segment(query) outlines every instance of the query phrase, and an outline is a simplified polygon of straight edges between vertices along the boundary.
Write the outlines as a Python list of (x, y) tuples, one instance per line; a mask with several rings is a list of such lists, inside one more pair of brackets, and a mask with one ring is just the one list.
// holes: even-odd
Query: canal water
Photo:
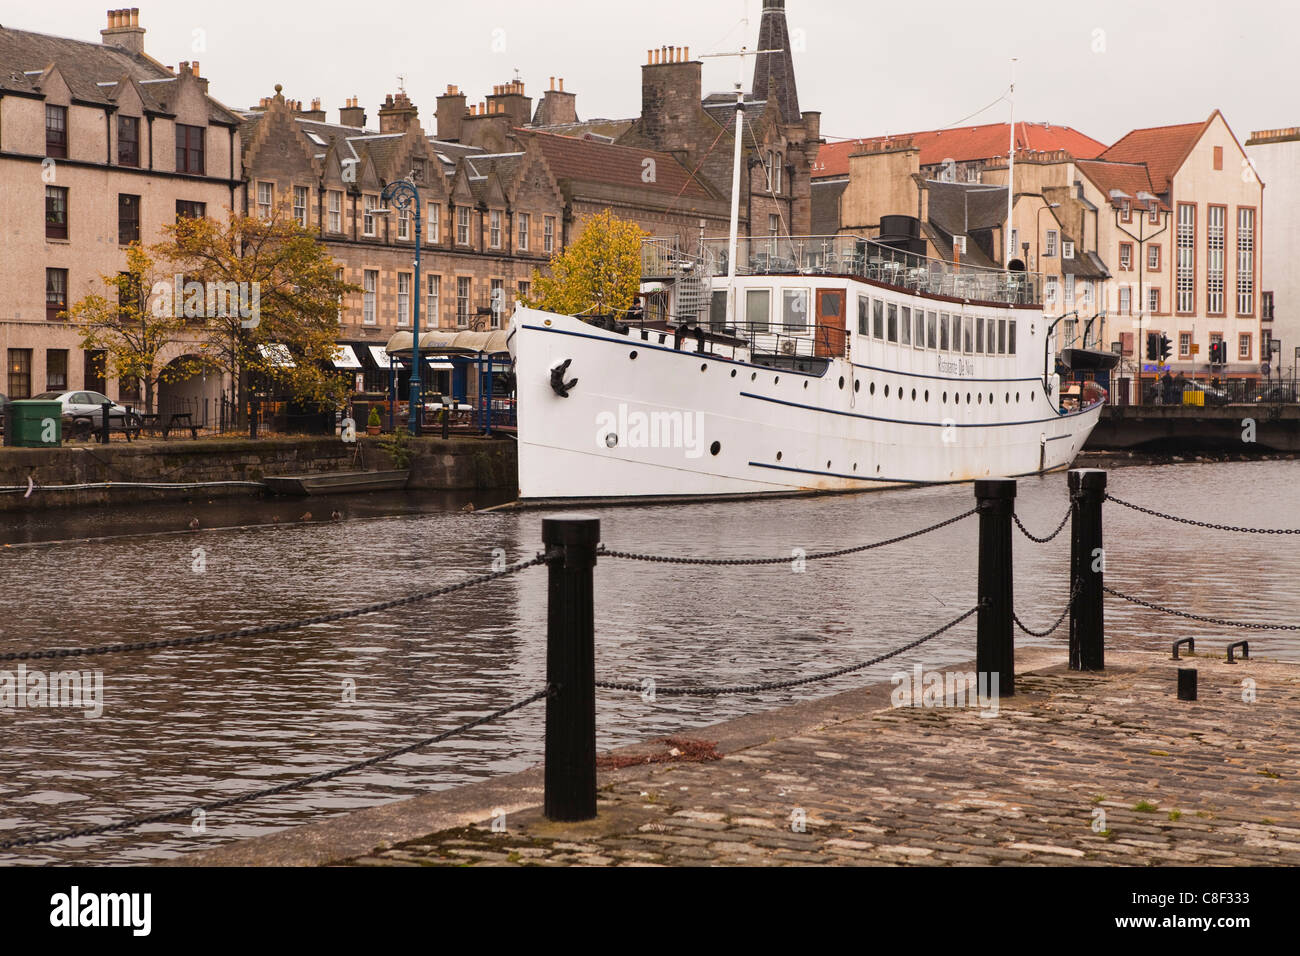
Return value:
[[(90, 719), (80, 710), (0, 708), (0, 838), (111, 823), (128, 816), (193, 806), (326, 771), (444, 730), (533, 693), (544, 683), (546, 569), (534, 568), (504, 580), (379, 615), (259, 638), (181, 649), (32, 664), (46, 670), (101, 669), (102, 715)], [(540, 549), (540, 512), (468, 513), (469, 496), (425, 494), (330, 501), (239, 500), (0, 516), (0, 596), (0, 652), (184, 636), (323, 614), (426, 589), (487, 571), (502, 551), (513, 562)], [(973, 519), (887, 548), (805, 566), (697, 567), (601, 560), (596, 572), (597, 669), (603, 679), (744, 683), (806, 676), (875, 656), (923, 635), (975, 605), (977, 522)], [(543, 703), (494, 725), (326, 783), (207, 815), (199, 834), (188, 817), (123, 833), (0, 853), (0, 864), (142, 863), (322, 819), (328, 815), (528, 768), (541, 758)], [(609, 548), (706, 557), (780, 556), (878, 541), (957, 515), (974, 504), (970, 485), (797, 500), (623, 508), (598, 512)], [(1111, 504), (1106, 507), (1106, 582), (1121, 591), (1194, 613), (1239, 620), (1300, 624), (1296, 577), (1300, 536), (1231, 534), (1161, 521)], [(1110, 472), (1112, 494), (1166, 512), (1226, 524), (1300, 528), (1296, 462), (1260, 461), (1121, 468)], [(611, 748), (883, 680), (918, 663), (929, 669), (973, 659), (974, 619), (926, 645), (867, 671), (782, 693), (644, 702), (638, 694), (601, 693), (598, 718), (600, 748)], [(1108, 647), (1166, 649), (1176, 636), (1195, 636), (1206, 651), (1248, 636), (1253, 654), (1300, 661), (1300, 639), (1288, 632), (1234, 632), (1107, 600)], [(1068, 531), (1046, 546), (1015, 536), (1016, 604), (1022, 620), (1040, 630), (1056, 619), (1067, 600)], [(1018, 511), (1031, 532), (1047, 534), (1067, 511), (1066, 478), (1061, 475), (1020, 481)], [(1019, 644), (1066, 646), (1065, 628), (1046, 640), (1017, 637)]]

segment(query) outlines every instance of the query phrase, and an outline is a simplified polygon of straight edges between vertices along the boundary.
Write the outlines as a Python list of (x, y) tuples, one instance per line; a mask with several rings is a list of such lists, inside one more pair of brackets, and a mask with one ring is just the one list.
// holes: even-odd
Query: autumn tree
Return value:
[(565, 315), (592, 313), (610, 314), (629, 310), (639, 289), (641, 269), (641, 243), (649, 235), (634, 223), (619, 219), (608, 209), (588, 219), (579, 239), (551, 259), (549, 276), (544, 276), (535, 270), (533, 276), (534, 297), (525, 301), (530, 307)]
[(203, 356), (210, 364), (230, 374), (237, 390), (237, 405), (242, 409), (250, 377), (269, 382), (304, 404), (337, 405), (347, 393), (348, 383), (332, 371), (340, 328), (338, 314), (342, 295), (361, 290), (336, 277), (337, 266), (323, 243), (279, 206), (269, 218), (233, 214), (224, 223), (208, 218), (182, 218), (164, 228), (165, 240), (154, 249), (173, 263), (186, 281), (232, 291), (247, 308), (209, 308), (205, 314)]
[(163, 355), (174, 344), (194, 337), (183, 315), (177, 315), (170, 296), (154, 295), (155, 288), (169, 288), (173, 276), (137, 241), (126, 248), (127, 268), (123, 273), (100, 276), (105, 291), (92, 291), (70, 307), (66, 314), (79, 333), (81, 349), (104, 352), (103, 368), (98, 370), (107, 377), (139, 383), (143, 388), (146, 412), (153, 413), (158, 386), (164, 382), (182, 381), (199, 372), (203, 363), (191, 355), (168, 364)]

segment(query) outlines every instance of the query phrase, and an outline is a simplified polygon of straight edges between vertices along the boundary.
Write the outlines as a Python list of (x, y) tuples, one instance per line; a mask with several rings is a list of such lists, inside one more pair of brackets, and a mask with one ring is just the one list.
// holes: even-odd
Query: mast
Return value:
[(1014, 252), (1010, 239), (1012, 228), (1014, 204), (1015, 162), (1015, 106), (1014, 102), (1015, 90), (1015, 70), (1016, 58), (1011, 58), (1011, 82), (1009, 94), (1010, 114), (1010, 140), (1008, 158), (1008, 199), (1006, 228), (1004, 232), (1005, 258), (1005, 266), (1009, 271)]

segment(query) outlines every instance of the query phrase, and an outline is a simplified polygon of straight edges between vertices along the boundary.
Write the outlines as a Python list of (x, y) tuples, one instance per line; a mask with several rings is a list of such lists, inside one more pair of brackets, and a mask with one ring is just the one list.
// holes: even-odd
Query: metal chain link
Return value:
[(1071, 594), (1065, 608), (1054, 624), (1045, 631), (1037, 631), (1030, 628), (1022, 622), (1017, 614), (1013, 610), (1013, 619), (1018, 628), (1028, 635), (1039, 638), (1048, 637), (1061, 627), (1082, 590), (1082, 582), (1078, 582)]
[(1124, 594), (1108, 586), (1102, 586), (1105, 592), (1128, 602), (1165, 613), (1193, 620), (1222, 626), (1264, 631), (1278, 630), (1283, 631), (1300, 631), (1300, 625), (1270, 624), (1229, 621), (1172, 609)]
[(1183, 518), (1149, 509), (1117, 498), (1107, 493), (1106, 498), (1110, 501), (1135, 511), (1164, 519), (1189, 525), (1211, 529), (1242, 533), (1261, 534), (1294, 535), (1300, 534), (1300, 529), (1273, 529), (1253, 528), (1224, 525)]
[(1048, 543), (1055, 539), (1063, 530), (1073, 514), (1073, 508), (1071, 507), (1064, 516), (1055, 531), (1045, 537), (1038, 537), (1029, 532), (1018, 515), (1013, 514), (1014, 522), (1021, 532), (1030, 540), (1036, 543), (1043, 544)]
[[(654, 693), (658, 695), (714, 697), (735, 694), (749, 694), (795, 687), (827, 680), (870, 667), (917, 647), (958, 625), (977, 613), (981, 605), (977, 605), (956, 619), (912, 642), (868, 661), (843, 667), (816, 676), (782, 681), (773, 681), (749, 685), (729, 686), (702, 686), (656, 687)], [(601, 689), (640, 692), (644, 689), (639, 682), (598, 681), (594, 685)]]
[[(721, 566), (753, 566), (786, 564), (792, 561), (794, 557), (787, 556), (772, 558), (693, 558), (643, 554), (610, 550), (602, 544), (597, 551), (598, 556), (646, 562), (688, 565)], [(931, 526), (900, 536), (871, 544), (832, 551), (801, 555), (803, 560), (821, 560), (859, 553), (898, 543), (936, 531), (976, 514), (976, 508)]]
[(134, 817), (115, 823), (1, 842), (0, 851), (21, 847), (57, 842), (69, 839), (100, 835), (165, 821), (196, 811), (209, 812), (280, 794), (324, 781), (395, 758), (464, 733), (517, 711), (548, 696), (550, 692), (549, 687), (518, 702), (439, 734), (347, 766), (265, 789), (208, 803)]
[(0, 653), (0, 662), (89, 656), (190, 646), (288, 631), (310, 626), (355, 618), (425, 601), (509, 576), (529, 568), (546, 563), (550, 555), (543, 553), (532, 559), (514, 564), (502, 570), (476, 576), (454, 584), (351, 610), (331, 613), (298, 620), (201, 635), (93, 647)]

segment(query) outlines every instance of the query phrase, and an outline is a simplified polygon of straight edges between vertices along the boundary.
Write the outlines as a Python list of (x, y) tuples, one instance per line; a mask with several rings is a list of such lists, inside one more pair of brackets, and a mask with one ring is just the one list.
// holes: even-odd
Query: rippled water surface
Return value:
[[(439, 732), (533, 693), (544, 681), (546, 571), (537, 567), (505, 580), (383, 614), (271, 636), (191, 648), (93, 658), (79, 666), (103, 669), (104, 710), (97, 720), (71, 710), (0, 709), (0, 838), (109, 823), (131, 815), (187, 807), (309, 776)], [(1, 516), (0, 597), (0, 652), (180, 636), (318, 615), (437, 586), (488, 570), (499, 547), (513, 562), (540, 549), (540, 513), (465, 513), (461, 496), (400, 495), (341, 502), (243, 501)], [(872, 657), (927, 633), (974, 605), (976, 522), (971, 520), (889, 548), (806, 566), (704, 568), (602, 560), (596, 571), (598, 673), (612, 679), (746, 683), (815, 673)], [(458, 738), (329, 782), (207, 815), (205, 833), (193, 834), (188, 817), (131, 831), (0, 854), (0, 864), (67, 862), (140, 863), (316, 820), (323, 816), (526, 768), (540, 759), (543, 704)], [(794, 548), (835, 549), (892, 537), (960, 513), (973, 505), (972, 488), (959, 486), (799, 500), (601, 510), (602, 538), (612, 548), (701, 556), (789, 556)], [(1175, 524), (1107, 505), (1107, 584), (1120, 590), (1193, 613), (1242, 620), (1300, 624), (1296, 574), (1300, 536), (1230, 534)], [(1113, 494), (1166, 512), (1230, 524), (1300, 528), (1299, 464), (1274, 461), (1126, 468), (1110, 473)], [(968, 661), (974, 654), (974, 619), (922, 647), (867, 671), (785, 693), (649, 703), (631, 694), (603, 694), (598, 704), (602, 749), (887, 679), (895, 670)], [(1043, 547), (1016, 535), (1016, 597), (1021, 619), (1039, 629), (1057, 619), (1067, 596), (1068, 532)], [(1198, 636), (1212, 649), (1227, 643), (1229, 632), (1109, 599), (1106, 608), (1109, 647), (1166, 648), (1175, 636)], [(1052, 530), (1067, 509), (1065, 476), (1020, 481), (1018, 513), (1035, 534)], [(1291, 632), (1249, 633), (1253, 653), (1300, 661), (1300, 640)], [(1065, 645), (1063, 629), (1053, 638), (1018, 643)], [(207, 570), (193, 570), (201, 547)]]

